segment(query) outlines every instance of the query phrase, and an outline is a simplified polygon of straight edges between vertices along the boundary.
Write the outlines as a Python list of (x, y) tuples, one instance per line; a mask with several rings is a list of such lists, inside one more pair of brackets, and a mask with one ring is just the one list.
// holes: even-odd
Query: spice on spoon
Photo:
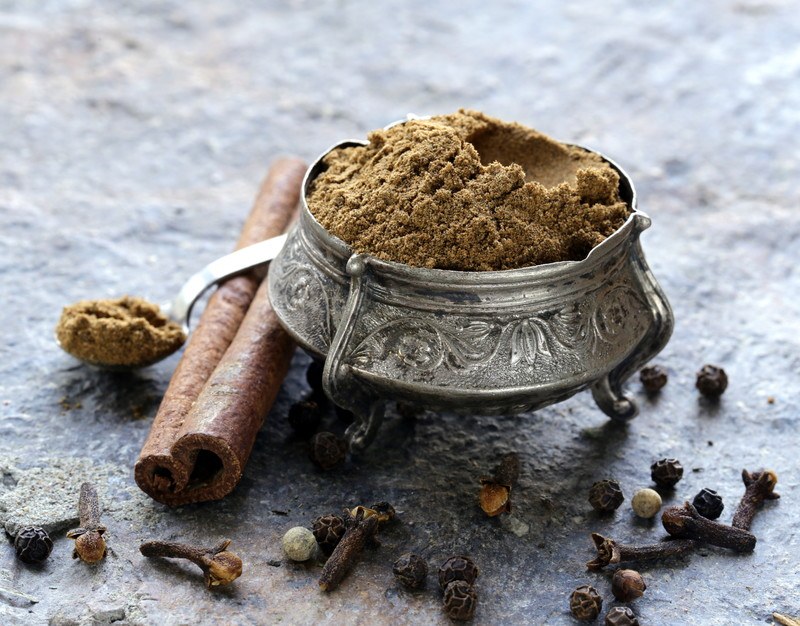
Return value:
[(160, 557), (186, 559), (196, 564), (203, 571), (205, 583), (208, 588), (226, 585), (232, 582), (242, 574), (242, 561), (237, 555), (226, 550), (232, 540), (226, 539), (211, 548), (203, 548), (179, 543), (156, 541), (149, 541), (144, 543), (139, 547), (142, 555), (149, 558)]
[(95, 300), (84, 300), (65, 307), (56, 328), (56, 337), (62, 349), (79, 359), (101, 366), (140, 367), (154, 363), (173, 353), (183, 345), (186, 336), (180, 325), (170, 320), (161, 311), (158, 306), (140, 298), (124, 296), (117, 299)]
[(699, 540), (712, 545), (731, 549), (738, 552), (752, 552), (756, 544), (756, 537), (748, 531), (704, 518), (697, 511), (688, 501), (682, 506), (673, 506), (666, 509), (662, 515), (662, 524), (669, 534), (675, 537)]
[(511, 502), (510, 498), (512, 486), (519, 477), (520, 467), (519, 456), (513, 452), (503, 456), (499, 464), (495, 469), (492, 476), (480, 478), (481, 489), (479, 496), (479, 502), (482, 509), (489, 517), (511, 512)]
[(586, 563), (588, 570), (597, 571), (608, 565), (612, 565), (624, 562), (636, 562), (686, 554), (694, 550), (696, 543), (690, 539), (670, 539), (654, 544), (635, 546), (621, 544), (610, 538), (605, 537), (593, 532), (591, 536), (597, 552), (596, 558)]
[(367, 542), (375, 537), (379, 522), (379, 517), (373, 510), (359, 506), (354, 509), (354, 515), (349, 511), (345, 511), (345, 532), (338, 544), (325, 564), (319, 580), (319, 586), (322, 591), (333, 591), (354, 565), (360, 556)]
[(758, 472), (749, 472), (743, 469), (742, 476), (745, 487), (745, 493), (741, 500), (733, 517), (731, 526), (745, 530), (749, 530), (756, 513), (765, 500), (777, 499), (781, 496), (773, 491), (778, 481), (776, 473), (770, 469)]
[(106, 556), (107, 548), (103, 536), (106, 531), (106, 527), (100, 524), (100, 507), (98, 495), (94, 485), (88, 482), (81, 484), (79, 499), (79, 515), (80, 527), (68, 531), (66, 537), (76, 540), (72, 558), (79, 558), (86, 563), (91, 564), (97, 563)]

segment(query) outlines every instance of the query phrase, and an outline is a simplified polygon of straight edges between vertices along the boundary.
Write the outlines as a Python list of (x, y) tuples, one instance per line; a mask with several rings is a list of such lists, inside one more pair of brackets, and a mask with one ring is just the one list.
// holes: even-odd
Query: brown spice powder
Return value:
[(156, 305), (139, 298), (125, 296), (114, 300), (80, 301), (64, 308), (56, 329), (56, 336), (62, 348), (77, 358), (99, 365), (136, 367), (151, 364), (169, 355), (181, 347), (186, 337), (180, 325), (168, 319)]
[(475, 111), (461, 110), (454, 114), (411, 121), (368, 134), (369, 145), (334, 150), (324, 158), (327, 169), (316, 178), (307, 200), (312, 214), (328, 231), (352, 246), (355, 251), (418, 267), (473, 271), (502, 270), (568, 260), (579, 260), (623, 224), (631, 209), (619, 197), (619, 175), (597, 155), (556, 141), (536, 131), (514, 123), (506, 123)]

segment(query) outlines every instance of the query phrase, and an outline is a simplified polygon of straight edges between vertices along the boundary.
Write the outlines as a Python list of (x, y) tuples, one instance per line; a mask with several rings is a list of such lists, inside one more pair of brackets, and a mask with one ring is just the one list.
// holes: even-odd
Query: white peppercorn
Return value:
[(654, 489), (644, 488), (636, 492), (633, 497), (631, 502), (634, 513), (640, 517), (648, 519), (654, 517), (658, 512), (662, 505), (662, 500), (660, 495)]
[(285, 554), (291, 561), (301, 562), (309, 560), (315, 553), (317, 546), (317, 542), (312, 531), (303, 527), (295, 527), (288, 530), (283, 537), (282, 542), (282, 546)]

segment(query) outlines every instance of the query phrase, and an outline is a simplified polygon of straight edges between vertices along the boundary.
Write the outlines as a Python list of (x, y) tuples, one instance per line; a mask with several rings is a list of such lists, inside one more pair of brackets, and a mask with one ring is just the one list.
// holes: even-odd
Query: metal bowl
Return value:
[(362, 449), (374, 438), (388, 401), (400, 401), (421, 407), (479, 414), (513, 414), (538, 409), (565, 399), (588, 387), (601, 410), (613, 419), (627, 421), (638, 413), (635, 404), (621, 393), (624, 381), (665, 346), (673, 329), (672, 310), (647, 264), (638, 238), (650, 225), (651, 219), (636, 209), (636, 195), (628, 176), (614, 162), (601, 155), (620, 175), (620, 195), (633, 211), (624, 224), (583, 259), (502, 271), (469, 272), (419, 268), (354, 253), (346, 243), (327, 232), (310, 213), (306, 200), (311, 183), (325, 167), (322, 159), (332, 149), (367, 144), (362, 141), (346, 141), (332, 147), (309, 168), (304, 181), (300, 218), (268, 272), (272, 304), (286, 331), (313, 357), (325, 360), (323, 383), (326, 394), (336, 404), (356, 414), (346, 436), (352, 450)]

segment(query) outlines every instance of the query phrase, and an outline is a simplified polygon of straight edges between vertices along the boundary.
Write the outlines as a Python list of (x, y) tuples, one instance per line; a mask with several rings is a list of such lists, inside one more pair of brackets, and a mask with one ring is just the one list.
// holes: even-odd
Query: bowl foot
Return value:
[(633, 401), (622, 393), (620, 382), (611, 379), (611, 375), (607, 375), (595, 383), (592, 387), (592, 392), (594, 400), (602, 411), (613, 420), (621, 422), (627, 422), (634, 418), (638, 413), (638, 407)]

